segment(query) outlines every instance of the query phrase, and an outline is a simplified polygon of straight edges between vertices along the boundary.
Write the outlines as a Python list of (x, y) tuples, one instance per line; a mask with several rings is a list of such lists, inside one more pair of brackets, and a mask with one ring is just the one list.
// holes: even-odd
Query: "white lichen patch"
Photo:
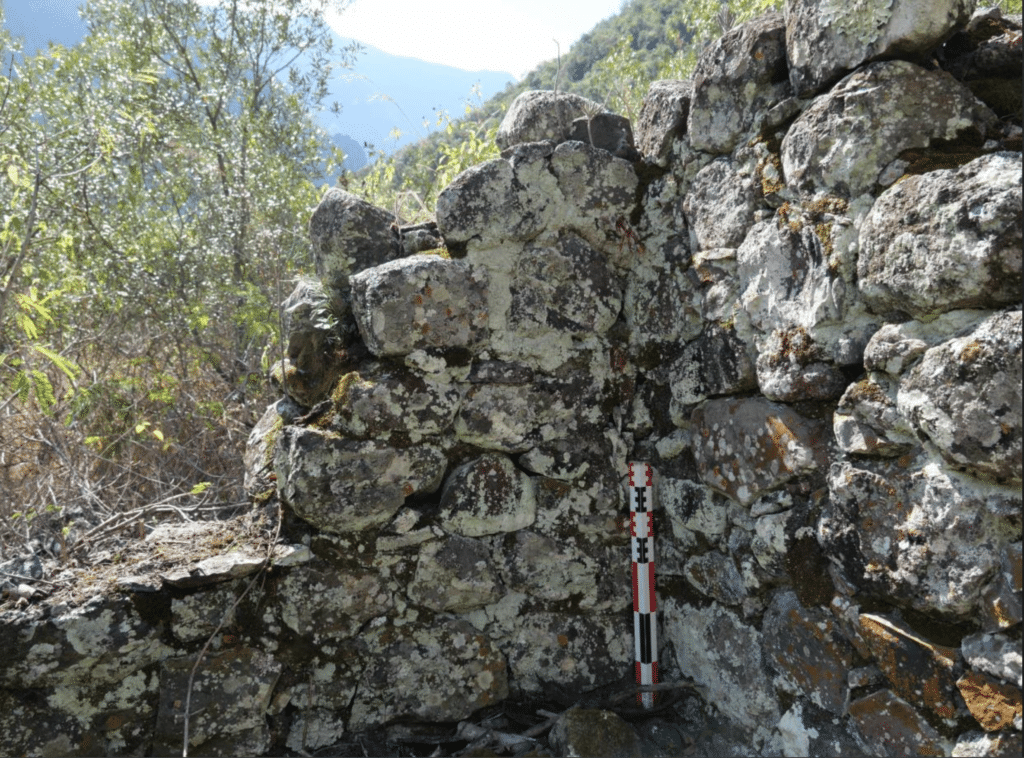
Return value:
[(822, 26), (831, 27), (848, 37), (852, 37), (862, 44), (869, 45), (877, 41), (880, 35), (880, 30), (887, 24), (893, 13), (893, 0), (820, 0), (819, 12)]

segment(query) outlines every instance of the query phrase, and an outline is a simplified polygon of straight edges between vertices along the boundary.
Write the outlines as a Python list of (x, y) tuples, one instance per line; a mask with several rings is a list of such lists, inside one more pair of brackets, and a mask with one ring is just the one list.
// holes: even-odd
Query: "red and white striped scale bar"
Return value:
[[(628, 463), (634, 625), (636, 681), (638, 685), (652, 685), (658, 682), (656, 607), (652, 508), (654, 503), (653, 474), (649, 463)], [(644, 708), (653, 708), (655, 692), (637, 692), (637, 698)]]

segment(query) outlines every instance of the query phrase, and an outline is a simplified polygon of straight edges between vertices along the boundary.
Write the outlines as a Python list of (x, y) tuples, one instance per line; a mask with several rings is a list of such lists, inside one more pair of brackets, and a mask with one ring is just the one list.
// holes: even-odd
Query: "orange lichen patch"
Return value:
[(569, 642), (567, 636), (563, 634), (558, 634), (558, 643), (560, 647), (567, 647)]
[(896, 694), (910, 702), (927, 708), (942, 718), (952, 718), (956, 711), (953, 686), (952, 669), (957, 657), (957, 650), (930, 642), (888, 619), (872, 614), (860, 614), (860, 631), (879, 667), (890, 682)]
[(701, 478), (709, 485), (744, 503), (752, 502), (761, 493), (805, 471), (824, 464), (825, 448), (825, 430), (821, 423), (801, 416), (787, 407), (761, 399), (712, 400), (693, 413), (693, 423), (700, 436), (695, 440), (694, 452)]
[(868, 377), (857, 382), (848, 389), (845, 395), (844, 403), (868, 402), (872, 402), (884, 404), (891, 404), (890, 398), (879, 384)]
[(987, 732), (1012, 727), (1015, 718), (1022, 714), (1021, 690), (1013, 685), (1005, 684), (985, 674), (969, 671), (962, 676), (956, 683), (972, 715)]
[(766, 419), (766, 424), (770, 430), (770, 437), (776, 447), (779, 457), (782, 458), (790, 445), (796, 443), (797, 439), (795, 434), (782, 420), (775, 416), (768, 416)]
[(568, 493), (572, 488), (570, 484), (553, 479), (547, 478), (542, 478), (540, 484), (542, 487), (560, 497)]
[(914, 709), (911, 705), (888, 690), (881, 690), (851, 703), (848, 712), (859, 729), (875, 749), (876, 754), (893, 755), (941, 756), (949, 753), (941, 737)]
[(969, 364), (976, 362), (980, 358), (984, 357), (985, 349), (983, 345), (976, 340), (973, 340), (962, 348), (959, 358), (962, 363)]

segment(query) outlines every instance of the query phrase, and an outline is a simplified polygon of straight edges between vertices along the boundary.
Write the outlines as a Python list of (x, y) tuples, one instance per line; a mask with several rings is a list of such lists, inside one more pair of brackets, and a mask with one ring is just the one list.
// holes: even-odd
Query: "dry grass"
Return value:
[[(170, 354), (119, 355), (78, 383), (77, 392), (44, 414), (35, 403), (13, 401), (0, 414), (0, 561), (31, 554), (57, 566), (77, 565), (113, 540), (140, 539), (159, 522), (228, 518), (249, 506), (243, 492), (243, 454), (250, 427), (276, 395), (262, 382), (253, 382), (244, 398), (212, 370), (176, 365)], [(81, 358), (75, 358), (80, 366), (98, 363)], [(63, 376), (51, 375), (56, 387)]]

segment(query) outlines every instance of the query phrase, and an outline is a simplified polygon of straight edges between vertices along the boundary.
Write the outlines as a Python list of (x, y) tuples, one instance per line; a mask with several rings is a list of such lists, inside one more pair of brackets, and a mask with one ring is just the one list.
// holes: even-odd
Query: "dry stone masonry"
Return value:
[(314, 751), (372, 729), (417, 742), (512, 698), (572, 702), (629, 677), (632, 657), (625, 462), (649, 461), (655, 470), (661, 678), (692, 683), (698, 695), (666, 694), (653, 721), (595, 696), (561, 719), (535, 755), (674, 755), (689, 747), (692, 755), (1019, 755), (1021, 750), (1021, 520), (1022, 360), (1021, 23), (968, 0), (788, 0), (785, 10), (739, 26), (705, 48), (691, 80), (655, 82), (635, 125), (575, 95), (531, 91), (515, 100), (497, 134), (502, 156), (467, 170), (438, 196), (435, 221), (411, 228), (340, 188), (328, 190), (309, 224), (317, 281), (303, 282), (286, 304), (291, 343), (274, 376), (284, 394), (253, 430), (246, 456), (247, 487), (257, 504), (285, 513), (275, 569), (235, 607), (256, 561), (187, 568), (153, 585), (131, 579), (81, 605), (37, 604), (0, 616), (0, 754), (168, 754), (179, 750), (186, 688), (201, 647), (228, 615), (192, 684), (192, 755)]

